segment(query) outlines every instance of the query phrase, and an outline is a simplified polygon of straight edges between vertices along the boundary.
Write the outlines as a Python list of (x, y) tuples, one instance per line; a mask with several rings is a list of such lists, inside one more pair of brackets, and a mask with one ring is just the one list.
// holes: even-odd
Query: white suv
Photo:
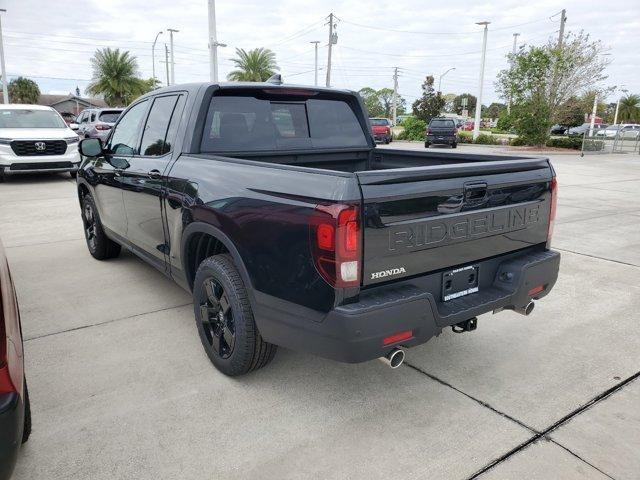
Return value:
[(81, 159), (78, 152), (78, 145), (79, 137), (67, 125), (58, 112), (50, 107), (18, 104), (1, 104), (0, 109), (0, 182), (8, 175), (19, 173), (50, 172), (69, 172), (74, 177)]

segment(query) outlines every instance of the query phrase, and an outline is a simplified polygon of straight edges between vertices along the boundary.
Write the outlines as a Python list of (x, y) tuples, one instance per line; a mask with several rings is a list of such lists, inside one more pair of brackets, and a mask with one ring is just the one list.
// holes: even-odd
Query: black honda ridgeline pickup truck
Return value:
[(480, 314), (508, 309), (529, 315), (534, 300), (547, 296), (557, 279), (560, 255), (549, 248), (556, 208), (557, 184), (550, 162), (543, 158), (419, 152), (376, 148), (361, 98), (352, 91), (282, 85), (275, 83), (187, 84), (156, 90), (136, 100), (121, 116), (104, 145), (97, 139), (82, 140), (79, 148), (84, 157), (77, 184), (88, 249), (99, 260), (118, 256), (122, 245), (193, 293), (195, 320), (205, 351), (218, 369), (228, 375), (240, 375), (268, 364), (280, 346), (345, 362), (361, 362), (379, 357), (395, 368), (403, 362), (403, 348), (421, 345), (450, 325), (456, 331), (472, 331)]

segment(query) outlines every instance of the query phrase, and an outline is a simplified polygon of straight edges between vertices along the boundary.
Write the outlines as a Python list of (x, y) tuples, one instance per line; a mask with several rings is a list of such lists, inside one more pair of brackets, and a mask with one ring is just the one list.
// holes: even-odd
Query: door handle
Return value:
[(158, 169), (152, 169), (147, 174), (149, 178), (153, 179), (157, 179), (161, 178), (162, 174)]

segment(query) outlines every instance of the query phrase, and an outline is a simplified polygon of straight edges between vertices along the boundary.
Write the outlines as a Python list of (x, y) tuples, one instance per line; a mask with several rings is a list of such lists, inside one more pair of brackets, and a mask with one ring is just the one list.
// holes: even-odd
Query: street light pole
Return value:
[(456, 67), (451, 67), (453, 68), (450, 68), (442, 74), (441, 74), (439, 78), (438, 91), (439, 92), (441, 93), (441, 85), (442, 79), (445, 75), (451, 71), (456, 69)]
[[(617, 101), (616, 106), (614, 118), (614, 125), (618, 124), (617, 123), (618, 116), (621, 97), (619, 97)], [(621, 89), (621, 93), (622, 92), (626, 94), (629, 91), (626, 89)]]
[(479, 81), (479, 88), (476, 105), (475, 117), (473, 135), (474, 141), (479, 135), (481, 117), (482, 95), (483, 86), (485, 62), (488, 30), (488, 25), (491, 23), (487, 21), (482, 21), (475, 24), (484, 26), (483, 43), (481, 61)]
[(180, 30), (172, 29), (167, 29), (167, 30), (170, 34), (170, 60), (171, 64), (170, 68), (171, 74), (171, 85), (175, 84), (175, 70), (174, 53), (173, 32), (178, 33), (179, 31)]
[(318, 87), (318, 45), (321, 41), (311, 41), (310, 43), (314, 44), (315, 50), (315, 60), (314, 79), (314, 85)]
[(217, 47), (226, 47), (227, 45), (217, 41), (216, 21), (215, 10), (215, 0), (208, 0), (208, 16), (209, 38), (210, 82), (218, 83), (218, 62)]
[(1, 13), (6, 13), (6, 9), (0, 9), (0, 65), (1, 69), (2, 81), (3, 99), (5, 104), (8, 104), (9, 102), (8, 86), (4, 54), (4, 49), (2, 29), (1, 20)]
[(159, 35), (163, 33), (163, 31), (159, 31), (156, 35), (156, 36), (152, 45), (152, 77), (154, 80), (154, 89), (155, 87), (155, 82), (157, 81), (155, 67), (155, 46)]
[[(513, 36), (512, 58), (510, 62), (511, 66), (511, 68), (513, 68), (514, 62), (513, 58), (515, 57), (517, 49), (517, 37), (520, 36), (520, 33), (514, 33)], [(510, 114), (511, 100), (511, 95), (509, 95), (508, 98), (507, 109), (507, 113)]]

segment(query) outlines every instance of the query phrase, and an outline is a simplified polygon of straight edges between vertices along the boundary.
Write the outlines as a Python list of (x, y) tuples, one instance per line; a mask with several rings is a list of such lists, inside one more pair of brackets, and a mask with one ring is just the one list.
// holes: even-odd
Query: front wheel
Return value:
[(425, 142), (425, 148), (429, 148), (430, 144), (430, 142)]
[(266, 365), (272, 360), (277, 350), (277, 346), (264, 341), (257, 328), (245, 286), (231, 257), (225, 253), (207, 258), (200, 265), (197, 271), (193, 287), (194, 313), (200, 338), (206, 353), (216, 368), (227, 376), (243, 375)]
[(86, 242), (91, 255), (98, 260), (102, 260), (117, 257), (121, 250), (121, 246), (107, 237), (100, 221), (95, 203), (91, 195), (87, 194), (82, 198), (82, 217)]
[(451, 148), (455, 148), (453, 149), (457, 148), (457, 142), (455, 142), (451, 144)]

